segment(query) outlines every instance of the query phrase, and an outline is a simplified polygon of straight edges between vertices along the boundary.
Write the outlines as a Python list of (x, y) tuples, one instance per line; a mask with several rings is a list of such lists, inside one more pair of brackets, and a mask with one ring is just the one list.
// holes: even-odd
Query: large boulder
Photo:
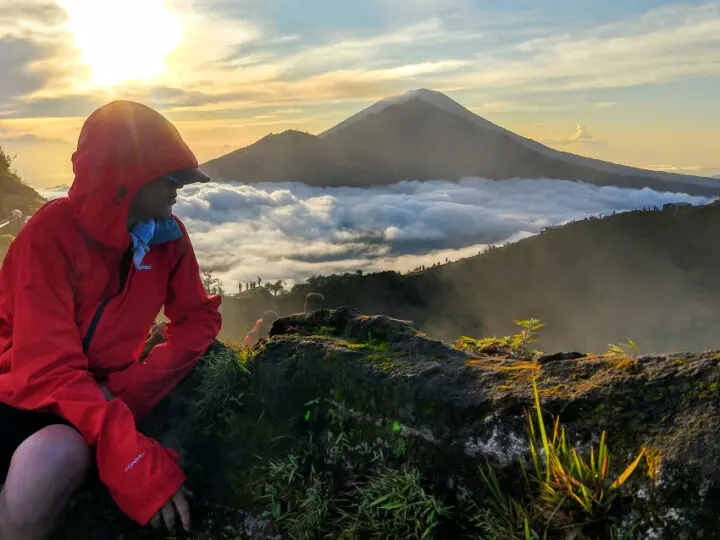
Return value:
[[(269, 338), (252, 351), (237, 351), (220, 344), (213, 346), (194, 373), (157, 409), (142, 429), (180, 452), (192, 486), (197, 492), (193, 538), (322, 538), (457, 538), (467, 535), (483, 538), (525, 538), (526, 531), (551, 538), (712, 538), (720, 536), (720, 354), (712, 352), (647, 357), (629, 356), (617, 350), (604, 355), (566, 354), (545, 355), (529, 350), (529, 334), (509, 339), (462, 340), (452, 345), (427, 337), (410, 322), (339, 309), (277, 320)], [(77, 498), (62, 538), (150, 538), (152, 533), (137, 528), (113, 508), (99, 485)], [(561, 419), (556, 432), (552, 417)]]

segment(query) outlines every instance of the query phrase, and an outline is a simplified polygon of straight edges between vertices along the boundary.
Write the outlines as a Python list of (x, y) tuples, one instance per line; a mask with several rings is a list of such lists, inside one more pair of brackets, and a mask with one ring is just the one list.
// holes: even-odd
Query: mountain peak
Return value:
[(421, 99), (442, 110), (463, 116), (468, 115), (472, 115), (475, 121), (479, 117), (463, 107), (458, 103), (446, 95), (438, 91), (424, 88), (418, 89), (411, 89), (402, 94), (388, 97), (381, 100), (354, 115), (319, 135), (321, 137), (325, 137), (348, 127), (358, 121), (378, 113), (391, 106), (403, 104), (417, 99)]
[(442, 102), (448, 102), (457, 103), (445, 94), (439, 91), (425, 88), (420, 88), (418, 89), (413, 89), (409, 90), (404, 93), (397, 96), (392, 96), (386, 99), (389, 101), (405, 102), (414, 99), (422, 99), (432, 103), (433, 101)]
[(292, 138), (297, 139), (314, 138), (314, 135), (310, 134), (306, 132), (293, 129), (288, 129), (278, 133), (270, 133), (261, 139), (276, 139), (280, 138), (285, 139), (290, 139)]
[(463, 118), (471, 122), (481, 129), (503, 134), (528, 149), (549, 158), (558, 159), (572, 166), (586, 167), (607, 173), (628, 177), (641, 177), (652, 178), (669, 182), (676, 182), (720, 189), (720, 177), (706, 178), (659, 171), (653, 171), (612, 163), (551, 148), (536, 141), (515, 133), (489, 121), (463, 106), (445, 94), (436, 90), (421, 88), (407, 91), (402, 94), (383, 99), (347, 119), (321, 134), (320, 138), (324, 138), (347, 128), (359, 121), (382, 112), (390, 106), (402, 105), (420, 99), (443, 111)]
[(552, 178), (626, 187), (650, 187), (657, 190), (717, 196), (720, 191), (720, 181), (635, 168), (559, 151), (512, 132), (483, 118), (441, 92), (425, 88), (419, 88), (380, 100), (318, 136), (294, 130), (268, 136), (253, 144), (207, 163), (207, 172), (223, 178), (242, 178), (246, 182), (275, 181), (300, 181), (316, 185), (384, 185), (405, 180), (452, 179), (477, 176), (487, 178)]

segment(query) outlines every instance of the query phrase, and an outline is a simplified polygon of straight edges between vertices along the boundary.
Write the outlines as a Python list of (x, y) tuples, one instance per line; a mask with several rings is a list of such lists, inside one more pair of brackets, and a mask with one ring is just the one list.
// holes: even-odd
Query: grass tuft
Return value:
[(558, 417), (547, 427), (543, 418), (537, 385), (533, 378), (535, 411), (527, 413), (530, 466), (522, 468), (525, 492), (518, 498), (508, 495), (493, 468), (488, 463), (480, 472), (491, 496), (491, 506), (479, 512), (476, 521), (481, 530), (491, 538), (504, 538), (537, 539), (551, 537), (563, 533), (572, 537), (584, 537), (592, 532), (595, 536), (610, 537), (614, 528), (612, 508), (620, 489), (635, 471), (647, 452), (643, 447), (636, 458), (612, 481), (610, 477), (611, 456), (606, 441), (606, 432), (602, 433), (598, 445), (583, 455), (570, 443)]
[(202, 424), (202, 429), (208, 433), (217, 432), (242, 404), (242, 400), (250, 372), (248, 367), (255, 353), (251, 348), (233, 349), (229, 347), (207, 353), (201, 379), (198, 388), (198, 395), (201, 396), (194, 408), (195, 420)]

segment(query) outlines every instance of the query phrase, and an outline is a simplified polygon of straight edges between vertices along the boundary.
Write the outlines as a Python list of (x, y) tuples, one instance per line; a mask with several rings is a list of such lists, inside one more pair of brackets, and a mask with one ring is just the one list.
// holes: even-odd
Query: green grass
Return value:
[(198, 387), (198, 395), (201, 396), (194, 408), (196, 421), (200, 421), (203, 430), (209, 433), (213, 433), (222, 428), (242, 404), (243, 392), (247, 384), (250, 373), (248, 366), (255, 353), (255, 349), (243, 348), (238, 350), (227, 347), (217, 351), (211, 351), (207, 353), (202, 373), (202, 378)]
[(533, 378), (535, 413), (527, 412), (530, 467), (521, 465), (525, 491), (518, 497), (509, 495), (492, 467), (488, 463), (480, 472), (491, 494), (491, 505), (479, 511), (476, 520), (479, 528), (490, 538), (529, 539), (553, 538), (562, 533), (583, 539), (589, 532), (610, 538), (616, 529), (611, 510), (619, 491), (638, 467), (646, 451), (643, 447), (636, 458), (612, 481), (610, 477), (611, 456), (606, 441), (606, 432), (602, 433), (597, 448), (591, 448), (588, 454), (582, 455), (570, 444), (564, 428), (557, 417), (551, 426), (546, 426), (541, 409), (537, 386)]
[(372, 476), (354, 485), (349, 497), (352, 502), (349, 509), (343, 511), (340, 523), (342, 530), (341, 538), (432, 538), (435, 530), (442, 520), (450, 515), (451, 508), (446, 506), (431, 493), (424, 489), (420, 472), (416, 469), (404, 466), (398, 469), (378, 468)]
[[(397, 425), (390, 423), (383, 427), (388, 447), (377, 445), (378, 433), (368, 436), (357, 424), (344, 406), (317, 399), (306, 403), (305, 420), (309, 428), (307, 439), (285, 458), (267, 463), (259, 486), (267, 517), (271, 517), (288, 537), (302, 540), (318, 538), (358, 539), (363, 538), (432, 538), (437, 526), (450, 515), (450, 509), (427, 487), (419, 469), (406, 461), (406, 444)], [(312, 431), (314, 423), (325, 426), (326, 430), (319, 433)]]

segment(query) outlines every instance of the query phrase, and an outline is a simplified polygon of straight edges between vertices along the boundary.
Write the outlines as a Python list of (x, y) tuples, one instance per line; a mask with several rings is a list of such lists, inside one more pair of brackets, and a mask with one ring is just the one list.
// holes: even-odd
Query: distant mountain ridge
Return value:
[(557, 151), (504, 129), (478, 116), (443, 94), (428, 90), (418, 90), (378, 102), (317, 136), (297, 131), (287, 131), (277, 135), (269, 135), (251, 145), (210, 161), (201, 166), (207, 173), (222, 180), (234, 180), (248, 183), (296, 181), (318, 186), (350, 186), (367, 187), (390, 184), (405, 180), (458, 179), (465, 177), (481, 177), (493, 179), (522, 178), (546, 178), (582, 181), (595, 184), (638, 188), (647, 187), (661, 191), (673, 191), (710, 196), (720, 195), (720, 182), (699, 177), (633, 168)]

